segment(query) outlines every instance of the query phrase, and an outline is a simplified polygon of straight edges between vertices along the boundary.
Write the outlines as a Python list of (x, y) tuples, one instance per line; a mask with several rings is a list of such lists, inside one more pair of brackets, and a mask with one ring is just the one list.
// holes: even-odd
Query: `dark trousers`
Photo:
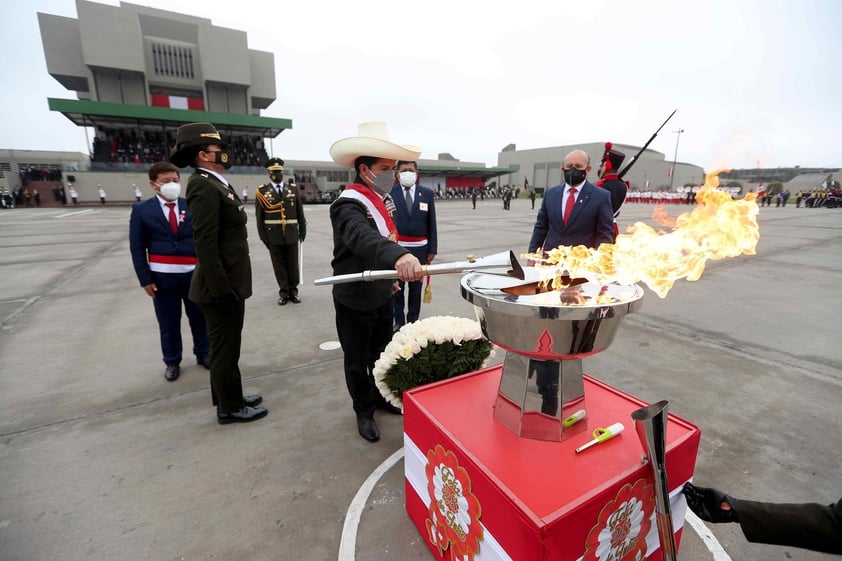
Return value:
[[(394, 323), (395, 327), (400, 327), (407, 323), (411, 323), (419, 320), (422, 295), (422, 281), (411, 281), (407, 290), (405, 281), (399, 281), (400, 290), (393, 295), (394, 307)], [(426, 263), (427, 253), (427, 245), (424, 246), (407, 248), (422, 264)], [(407, 300), (407, 310), (405, 315), (405, 300)]]
[(197, 358), (204, 359), (209, 355), (209, 340), (204, 316), (197, 304), (188, 298), (190, 278), (189, 272), (185, 277), (185, 283), (169, 288), (159, 288), (155, 294), (153, 301), (155, 312), (159, 327), (162, 352), (164, 363), (168, 365), (177, 365), (181, 363), (183, 347), (181, 329), (182, 302), (187, 316), (193, 339), (193, 353)]
[(212, 400), (219, 413), (230, 413), (243, 408), (243, 397), (241, 375), (238, 365), (240, 355), (245, 305), (245, 301), (241, 300), (232, 307), (209, 304), (199, 304), (206, 320), (210, 344), (210, 382), (212, 393)]
[(286, 296), (297, 295), (300, 278), (299, 265), (298, 261), (299, 257), (299, 252), (298, 243), (286, 245), (269, 245), (269, 250), (276, 280), (279, 287), (279, 296)]
[(358, 414), (372, 415), (379, 402), (383, 399), (375, 385), (372, 372), (374, 364), (392, 337), (392, 301), (390, 298), (385, 304), (373, 310), (364, 311), (354, 310), (334, 300), (337, 332), (344, 356), (344, 365), (346, 384), (352, 400), (354, 411)]

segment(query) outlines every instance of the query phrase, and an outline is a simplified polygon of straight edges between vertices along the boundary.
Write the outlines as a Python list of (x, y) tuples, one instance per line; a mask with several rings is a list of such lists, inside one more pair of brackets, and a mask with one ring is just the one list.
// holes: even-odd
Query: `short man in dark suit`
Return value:
[[(416, 161), (398, 161), (396, 172), (398, 183), (392, 188), (391, 195), (396, 207), (395, 222), (398, 233), (398, 244), (407, 249), (423, 264), (431, 264), (437, 253), (437, 234), (434, 195), (432, 190), (418, 183), (418, 173)], [(394, 293), (394, 329), (398, 330), (406, 323), (412, 323), (419, 319), (422, 295), (422, 281), (408, 282), (408, 290), (404, 290), (407, 284), (399, 280), (399, 290)], [(407, 311), (405, 313), (405, 301), (408, 293)]]
[(229, 144), (224, 141), (211, 123), (191, 123), (178, 127), (175, 144), (170, 155), (170, 161), (179, 167), (193, 166), (195, 170), (187, 184), (186, 199), (193, 216), (193, 234), (198, 263), (192, 278), (189, 295), (200, 307), (205, 315), (210, 341), (210, 375), (213, 404), (217, 407), (218, 424), (254, 421), (266, 415), (268, 410), (257, 406), (263, 401), (260, 395), (243, 396), (241, 375), (238, 365), (240, 355), (246, 298), (252, 295), (252, 279), (246, 228), (247, 216), (245, 209), (235, 191), (222, 174), (233, 162)]
[(814, 503), (793, 504), (760, 502), (734, 498), (716, 489), (699, 487), (687, 482), (682, 491), (691, 510), (704, 521), (716, 523), (738, 522), (748, 542), (790, 546), (829, 553), (842, 554), (842, 499), (829, 505)]
[[(331, 158), (342, 167), (353, 167), (356, 175), (354, 182), (346, 187), (331, 205), (330, 214), (334, 238), (332, 266), (335, 275), (354, 273), (375, 269), (395, 269), (399, 280), (418, 281), (423, 275), (422, 263), (405, 248), (397, 244), (397, 231), (393, 219), (395, 205), (390, 195), (395, 180), (394, 169), (397, 160), (415, 161), (420, 155), (420, 148), (395, 144), (389, 140), (385, 122), (371, 122), (358, 125), (358, 136), (336, 141), (330, 148)], [(337, 331), (343, 352), (346, 383), (351, 396), (359, 434), (371, 443), (379, 440), (380, 434), (374, 419), (374, 413), (378, 408), (397, 415), (402, 411), (385, 401), (374, 383), (373, 365), (392, 337), (393, 305), (392, 295), (397, 288), (397, 283), (387, 279), (368, 282), (361, 281), (334, 285), (333, 292)]]
[(255, 210), (259, 237), (269, 251), (275, 277), (279, 287), (279, 296), (278, 305), (285, 305), (289, 302), (299, 304), (298, 287), (300, 282), (299, 259), (299, 244), (304, 241), (306, 234), (306, 221), (300, 193), (295, 185), (288, 184), (284, 181), (283, 168), (284, 162), (279, 158), (270, 158), (265, 165), (271, 182), (259, 186), (256, 192)]
[(534, 253), (541, 248), (548, 251), (559, 246), (574, 246), (583, 245), (590, 248), (596, 248), (602, 243), (612, 244), (614, 240), (613, 211), (610, 192), (598, 188), (586, 180), (587, 175), (591, 170), (589, 156), (583, 150), (573, 150), (565, 157), (562, 168), (566, 183), (548, 189), (544, 194), (528, 248), (530, 253)]
[(135, 271), (140, 285), (152, 299), (159, 328), (163, 360), (166, 365), (165, 380), (174, 381), (179, 377), (182, 358), (181, 316), (182, 304), (187, 315), (193, 338), (193, 352), (199, 365), (208, 368), (209, 341), (204, 317), (198, 305), (187, 297), (196, 260), (191, 216), (185, 199), (180, 197), (179, 170), (170, 162), (157, 162), (151, 166), (148, 173), (150, 187), (156, 195), (145, 201), (133, 204), (130, 219), (130, 250)]

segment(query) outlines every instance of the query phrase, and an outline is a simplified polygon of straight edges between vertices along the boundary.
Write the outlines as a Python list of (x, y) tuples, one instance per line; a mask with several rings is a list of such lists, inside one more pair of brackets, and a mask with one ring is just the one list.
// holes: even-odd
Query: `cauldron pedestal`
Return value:
[[(452, 547), (458, 555), (472, 552), (478, 561), (551, 559), (561, 561), (606, 559), (610, 549), (617, 560), (629, 554), (657, 561), (661, 559), (654, 513), (654, 495), (651, 468), (640, 460), (644, 451), (632, 428), (631, 412), (647, 404), (585, 374), (581, 376), (588, 401), (587, 413), (591, 430), (621, 421), (628, 430), (577, 455), (573, 450), (592, 439), (587, 431), (558, 442), (521, 438), (493, 418), (503, 367), (496, 366), (408, 391), (404, 395), (405, 486), (407, 512), (436, 559), (450, 560)], [(699, 428), (669, 413), (666, 434), (666, 462), (676, 540), (680, 542), (686, 505), (680, 491), (693, 474), (700, 437)]]

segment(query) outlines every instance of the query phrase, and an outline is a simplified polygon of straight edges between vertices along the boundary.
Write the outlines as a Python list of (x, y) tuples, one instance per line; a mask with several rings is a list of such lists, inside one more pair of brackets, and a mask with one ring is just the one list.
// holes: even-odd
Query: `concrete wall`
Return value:
[[(144, 173), (83, 172), (72, 172), (76, 179), (73, 185), (79, 193), (79, 203), (99, 203), (98, 184), (102, 185), (107, 194), (107, 204), (127, 204), (135, 201), (133, 185), (137, 185), (143, 193), (143, 198), (151, 197), (153, 193), (149, 185), (148, 175)], [(268, 178), (266, 174), (258, 175), (234, 175), (228, 176), (238, 196), (242, 196), (242, 189), (247, 187), (249, 191), (249, 204), (253, 203), (255, 189), (266, 182)], [(182, 195), (186, 189), (187, 181), (193, 172), (193, 168), (183, 168), (181, 174)]]
[(201, 61), (202, 73), (206, 81), (241, 85), (248, 86), (251, 81), (250, 71), (251, 65), (248, 53), (246, 36), (244, 32), (218, 27), (204, 26), (199, 29), (199, 44), (201, 48)]
[(79, 0), (76, 4), (85, 65), (127, 70), (143, 73), (145, 69), (145, 64), (140, 26), (136, 15), (130, 11), (107, 5)]
[(70, 18), (40, 13), (38, 17), (44, 52), (48, 73), (57, 79), (61, 84), (70, 89), (82, 91), (89, 91), (89, 72), (84, 63), (81, 34), (77, 20)]

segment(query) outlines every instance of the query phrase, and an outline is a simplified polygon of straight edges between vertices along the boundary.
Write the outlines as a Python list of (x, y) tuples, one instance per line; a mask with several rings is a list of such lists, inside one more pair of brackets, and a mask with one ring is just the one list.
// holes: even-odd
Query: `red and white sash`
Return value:
[(352, 184), (347, 186), (340, 195), (340, 198), (350, 198), (361, 202), (366, 208), (374, 220), (380, 234), (385, 237), (394, 241), (397, 237), (397, 229), (382, 199), (371, 189), (366, 186), (358, 184)]

